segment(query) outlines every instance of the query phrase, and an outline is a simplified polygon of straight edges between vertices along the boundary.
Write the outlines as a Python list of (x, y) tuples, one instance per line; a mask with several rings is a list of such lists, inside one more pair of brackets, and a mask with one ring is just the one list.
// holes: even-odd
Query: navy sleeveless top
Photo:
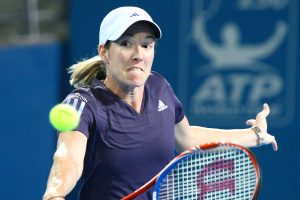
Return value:
[[(176, 97), (168, 82), (160, 75), (153, 71), (145, 83), (145, 90), (143, 99), (141, 112), (137, 113), (133, 108), (113, 93), (98, 79), (94, 79), (90, 87), (76, 89), (65, 98), (64, 102), (73, 105), (79, 112), (81, 117), (79, 127), (75, 130), (84, 133), (88, 139), (83, 172), (81, 179), (81, 187), (79, 197), (80, 200), (114, 200), (122, 198), (144, 184), (160, 171), (174, 156), (175, 148), (175, 142), (174, 133), (175, 125), (183, 119), (184, 115), (182, 105)], [(151, 189), (137, 199), (152, 199)]]

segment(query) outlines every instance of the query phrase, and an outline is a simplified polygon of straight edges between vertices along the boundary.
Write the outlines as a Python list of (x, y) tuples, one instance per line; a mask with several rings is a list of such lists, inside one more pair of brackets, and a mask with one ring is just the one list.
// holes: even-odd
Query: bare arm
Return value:
[(58, 138), (57, 149), (53, 157), (53, 163), (48, 180), (46, 190), (42, 200), (47, 200), (50, 198), (52, 200), (60, 200), (63, 198), (51, 198), (51, 197), (57, 196), (61, 195), (66, 196), (75, 186), (82, 173), (83, 167), (83, 163), (86, 149), (87, 139), (85, 135), (80, 132), (77, 131), (67, 132), (60, 133)]
[[(253, 147), (257, 146), (257, 136), (251, 128), (241, 129), (234, 129), (226, 130), (222, 129), (208, 128), (197, 126), (190, 126), (186, 117), (181, 122), (176, 125), (175, 130), (175, 137), (176, 141), (177, 151), (181, 152), (193, 146), (213, 142), (229, 142), (241, 145), (247, 147)], [(257, 125), (261, 129), (263, 133), (263, 137), (265, 138), (265, 144), (272, 144), (274, 150), (277, 150), (277, 144), (274, 136), (267, 133), (267, 127), (266, 118), (269, 113), (269, 108), (267, 104), (265, 104), (263, 110), (259, 113), (257, 115), (255, 120), (248, 120), (247, 123), (249, 125)]]

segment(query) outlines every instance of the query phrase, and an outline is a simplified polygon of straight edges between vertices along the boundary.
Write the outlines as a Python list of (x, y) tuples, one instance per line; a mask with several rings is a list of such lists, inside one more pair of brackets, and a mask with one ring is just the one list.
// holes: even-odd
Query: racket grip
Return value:
[(150, 187), (154, 185), (156, 180), (158, 176), (153, 177), (150, 181), (149, 181), (141, 187), (135, 191), (122, 198), (121, 200), (131, 200), (142, 194), (147, 191)]

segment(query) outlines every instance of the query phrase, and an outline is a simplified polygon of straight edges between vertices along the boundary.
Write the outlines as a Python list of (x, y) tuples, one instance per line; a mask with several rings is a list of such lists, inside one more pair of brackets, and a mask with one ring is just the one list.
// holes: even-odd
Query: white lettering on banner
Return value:
[(278, 10), (282, 9), (286, 7), (290, 1), (291, 0), (238, 0), (237, 3), (238, 8), (245, 10), (259, 10), (271, 8), (272, 9)]
[[(203, 84), (199, 86), (192, 98), (192, 102), (191, 113), (196, 114), (202, 114), (198, 108), (212, 105), (217, 106), (212, 110), (215, 114), (220, 109), (219, 105), (225, 105), (233, 107), (240, 106), (244, 104), (251, 105), (261, 105), (264, 101), (264, 100), (278, 96), (282, 90), (283, 85), (282, 80), (277, 74), (273, 74), (261, 75), (256, 76), (248, 74), (235, 74), (233, 73), (227, 76), (217, 75), (210, 76), (205, 80)], [(242, 114), (242, 110), (238, 113)], [(248, 114), (248, 112), (244, 114)]]

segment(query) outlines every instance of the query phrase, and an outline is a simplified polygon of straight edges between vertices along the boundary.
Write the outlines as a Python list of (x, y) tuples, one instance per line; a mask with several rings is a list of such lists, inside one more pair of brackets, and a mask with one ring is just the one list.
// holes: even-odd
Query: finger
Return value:
[(256, 119), (258, 123), (261, 119), (264, 119), (265, 120), (269, 114), (270, 112), (270, 110), (268, 104), (265, 103), (263, 106), (263, 107), (262, 111), (257, 114)]
[(246, 121), (246, 125), (251, 126), (257, 125), (256, 124), (256, 120), (254, 119), (250, 119)]
[(274, 151), (277, 151), (278, 149), (277, 141), (276, 140), (274, 136), (273, 135), (273, 139), (271, 143)]
[(270, 112), (270, 109), (267, 103), (264, 103), (263, 106), (263, 108), (262, 112), (266, 118), (269, 114)]
[(277, 151), (278, 149), (278, 145), (275, 137), (274, 136), (267, 133), (265, 136), (265, 144), (271, 144), (274, 151)]

